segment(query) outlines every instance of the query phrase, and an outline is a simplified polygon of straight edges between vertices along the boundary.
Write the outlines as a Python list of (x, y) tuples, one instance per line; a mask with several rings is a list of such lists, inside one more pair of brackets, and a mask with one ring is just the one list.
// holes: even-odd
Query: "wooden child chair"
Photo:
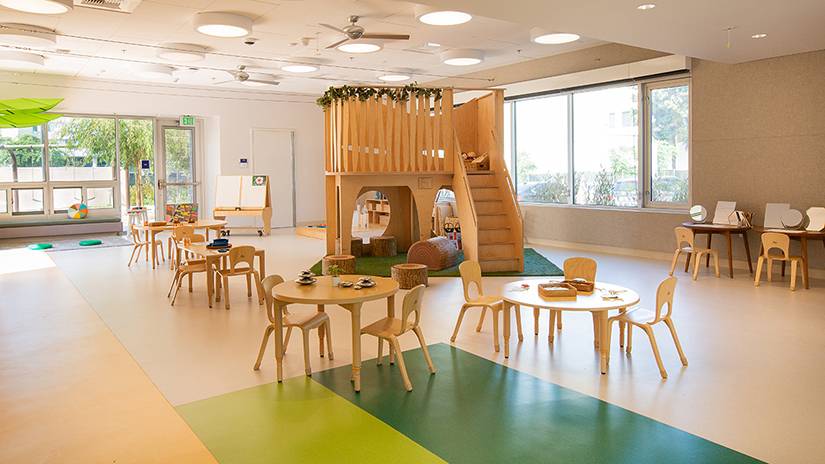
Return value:
[[(302, 332), (305, 370), (306, 376), (311, 376), (311, 366), (309, 356), (309, 338), (311, 330), (317, 329), (320, 342), (320, 356), (324, 358), (324, 338), (326, 338), (328, 356), (330, 360), (334, 359), (331, 342), (331, 336), (330, 319), (326, 312), (320, 311), (300, 316), (291, 313), (283, 308), (282, 327), (287, 329), (287, 336), (283, 344), (284, 354), (289, 340), (289, 335), (292, 329), (297, 327)], [(269, 337), (276, 328), (275, 310), (276, 310), (272, 296), (272, 288), (285, 281), (280, 275), (272, 275), (264, 278), (261, 284), (263, 288), (266, 302), (267, 315), (270, 323), (265, 330), (257, 359), (253, 368), (255, 370), (259, 370)]]
[[(486, 311), (491, 309), (493, 316), (493, 328), (494, 348), (495, 352), (500, 352), (499, 335), (499, 315), (503, 309), (503, 302), (500, 296), (484, 296), (482, 286), (482, 278), (480, 265), (477, 261), (465, 260), (459, 266), (459, 270), (462, 282), (465, 302), (462, 306), (451, 338), (451, 342), (455, 341), (466, 310), (475, 307), (483, 308), (476, 328), (476, 332), (480, 332), (482, 328)], [(515, 313), (516, 317), (519, 341), (523, 341), (520, 312), (520, 308), (516, 307)], [(472, 296), (471, 288), (474, 284), (476, 288), (476, 297)]]
[[(762, 234), (761, 238), (762, 244), (762, 251), (758, 259), (754, 282), (754, 286), (760, 286), (761, 274), (763, 264), (767, 259), (767, 278), (768, 282), (772, 282), (772, 267), (773, 261), (780, 261), (784, 263), (790, 261), (791, 265), (790, 288), (793, 292), (796, 288), (797, 272), (798, 263), (802, 263), (804, 268), (805, 262), (803, 256), (790, 255), (790, 239), (788, 235), (774, 232), (767, 232)], [(775, 249), (779, 253), (770, 251)]]
[[(403, 354), (398, 341), (398, 337), (409, 331), (413, 331), (418, 339), (431, 375), (437, 373), (433, 364), (420, 326), (421, 304), (425, 285), (421, 284), (412, 289), (405, 295), (402, 305), (401, 319), (390, 317), (379, 320), (361, 329), (360, 333), (374, 336), (378, 338), (378, 351), (377, 364), (381, 365), (383, 358), (383, 340), (387, 341), (389, 345), (391, 364), (394, 356), (397, 360), (406, 391), (412, 391), (412, 386), (405, 365)], [(414, 320), (410, 321), (410, 316), (414, 316)]]
[(254, 268), (255, 246), (236, 246), (231, 248), (228, 254), (229, 264), (227, 268), (218, 269), (215, 276), (216, 301), (220, 301), (220, 288), (222, 283), (226, 309), (230, 310), (229, 293), (229, 277), (242, 275), (246, 276), (247, 292), (247, 297), (252, 298), (252, 293), (251, 284), (254, 277), (259, 304), (264, 303), (261, 287), (261, 279), (259, 273)]
[[(133, 246), (129, 261), (126, 267), (130, 267), (133, 262), (137, 262), (141, 250), (144, 250), (145, 258), (148, 263), (150, 252), (149, 248), (154, 244), (152, 242), (141, 238), (141, 234), (134, 224), (130, 224), (130, 236)], [(156, 265), (160, 264), (158, 257), (165, 259), (163, 255), (163, 247), (162, 242), (158, 241), (154, 242), (155, 247), (160, 249), (160, 253), (156, 253)]]
[(185, 243), (201, 243), (206, 241), (205, 235), (195, 233), (194, 226), (187, 224), (180, 224), (173, 229), (169, 239), (170, 268), (174, 269), (181, 264), (183, 251), (180, 247)]
[[(635, 308), (608, 319), (608, 341), (609, 343), (613, 321), (625, 322), (627, 326), (627, 339), (626, 352), (630, 355), (632, 348), (632, 327), (636, 326), (644, 330), (648, 337), (662, 378), (667, 379), (667, 372), (663, 365), (656, 340), (653, 331), (653, 325), (663, 321), (669, 329), (683, 366), (688, 366), (688, 361), (683, 351), (672, 319), (673, 299), (677, 278), (670, 276), (660, 283), (657, 290), (655, 311)], [(663, 305), (667, 305), (667, 310), (663, 315), (662, 310)]]
[(718, 253), (714, 250), (710, 248), (697, 248), (695, 244), (695, 237), (693, 231), (688, 228), (679, 226), (674, 229), (677, 242), (677, 248), (674, 253), (670, 270), (669, 275), (673, 275), (678, 259), (681, 253), (687, 254), (685, 265), (685, 272), (688, 272), (690, 261), (692, 257), (694, 261), (693, 281), (697, 279), (701, 258), (704, 255), (709, 255), (713, 257), (716, 277), (720, 277), (718, 258)]

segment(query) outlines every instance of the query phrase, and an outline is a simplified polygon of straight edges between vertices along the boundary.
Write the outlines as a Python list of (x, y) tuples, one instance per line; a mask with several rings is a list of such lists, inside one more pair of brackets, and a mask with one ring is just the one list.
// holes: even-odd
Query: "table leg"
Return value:
[(274, 300), (274, 310), (275, 312), (274, 317), (275, 321), (274, 325), (275, 343), (275, 356), (277, 375), (277, 381), (280, 383), (283, 379), (283, 352), (284, 348), (283, 343), (283, 312), (285, 305), (281, 304), (278, 300)]
[(352, 355), (353, 359), (352, 366), (352, 379), (355, 391), (360, 393), (361, 387), (361, 352), (360, 327), (361, 321), (360, 314), (362, 303), (356, 303), (348, 306), (351, 313), (352, 333)]
[(800, 239), (801, 247), (801, 253), (803, 261), (802, 265), (803, 277), (803, 281), (805, 289), (809, 289), (809, 279), (808, 252), (808, 243), (806, 235), (801, 235)]
[(608, 370), (610, 349), (608, 326), (608, 311), (599, 311), (597, 314), (597, 318), (599, 323), (600, 351), (600, 370), (601, 374), (607, 374)]
[(261, 278), (262, 279), (266, 278), (265, 265), (265, 251), (260, 249), (260, 253), (256, 253), (258, 254), (259, 262), (259, 270)]
[(506, 302), (504, 302), (502, 313), (503, 313), (503, 321), (504, 327), (503, 329), (504, 335), (503, 339), (504, 343), (504, 352), (505, 358), (509, 358), (509, 349), (510, 327), (510, 310), (513, 305)]
[[(319, 352), (322, 358), (324, 355), (324, 345), (325, 331), (323, 326), (318, 329), (319, 343)], [(324, 305), (319, 304), (317, 307), (317, 312), (324, 313), (325, 309)]]
[(744, 231), (742, 234), (748, 265), (750, 273), (753, 274), (754, 272), (753, 266), (752, 259), (749, 246), (748, 237), (747, 231)]
[(214, 275), (213, 268), (215, 259), (211, 257), (207, 257), (205, 261), (206, 270), (207, 290), (208, 307), (212, 309), (212, 298), (214, 290), (213, 286), (214, 282)]
[(209, 233), (211, 229), (208, 227), (206, 227), (205, 230), (205, 238), (208, 243), (209, 241)]
[[(707, 248), (710, 249), (711, 247), (712, 236), (713, 234), (712, 233), (708, 233), (707, 244)], [(706, 267), (709, 267), (710, 261), (710, 254), (708, 254), (706, 260)]]
[[(733, 260), (732, 241), (731, 232), (725, 232), (726, 240), (727, 240), (728, 262), (729, 272), (730, 278), (733, 278)], [(710, 256), (708, 253), (708, 261), (710, 260)]]
[(152, 267), (154, 270), (156, 266), (155, 263), (157, 258), (156, 255), (156, 231), (152, 230), (150, 233), (150, 241), (151, 253)]

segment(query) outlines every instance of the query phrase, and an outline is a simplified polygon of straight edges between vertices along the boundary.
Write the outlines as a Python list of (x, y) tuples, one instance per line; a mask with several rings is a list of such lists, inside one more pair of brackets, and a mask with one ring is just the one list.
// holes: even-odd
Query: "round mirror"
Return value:
[(706, 208), (701, 205), (695, 205), (690, 208), (689, 213), (692, 220), (697, 223), (703, 223), (707, 220), (708, 212)]

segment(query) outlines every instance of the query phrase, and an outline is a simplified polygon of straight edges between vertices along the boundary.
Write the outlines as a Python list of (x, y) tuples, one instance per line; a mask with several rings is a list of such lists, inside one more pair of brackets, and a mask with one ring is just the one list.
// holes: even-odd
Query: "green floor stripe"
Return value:
[(297, 377), (283, 382), (263, 385), (176, 407), (178, 411), (221, 464), (240, 463), (248, 464), (261, 463), (444, 463), (441, 459), (384, 423), (317, 383), (305, 377)]
[(438, 370), (436, 376), (429, 375), (420, 350), (411, 350), (403, 354), (415, 391), (405, 392), (397, 368), (388, 365), (376, 366), (374, 360), (366, 361), (362, 371), (362, 392), (354, 394), (350, 381), (351, 368), (347, 366), (316, 373), (313, 378), (451, 463), (608, 463), (742, 463), (759, 461), (730, 449), (638, 414), (503, 366), (447, 345), (430, 345), (430, 352)]

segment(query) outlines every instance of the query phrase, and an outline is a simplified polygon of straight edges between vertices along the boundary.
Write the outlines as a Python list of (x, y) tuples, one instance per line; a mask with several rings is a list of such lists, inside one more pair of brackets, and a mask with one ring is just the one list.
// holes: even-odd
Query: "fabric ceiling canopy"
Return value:
[(21, 128), (37, 126), (58, 118), (63, 115), (50, 113), (43, 113), (41, 114), (0, 114), (0, 128)]
[(50, 110), (60, 103), (64, 99), (42, 99), (18, 98), (16, 99), (0, 100), (0, 115), (15, 114), (24, 114), (41, 113)]

